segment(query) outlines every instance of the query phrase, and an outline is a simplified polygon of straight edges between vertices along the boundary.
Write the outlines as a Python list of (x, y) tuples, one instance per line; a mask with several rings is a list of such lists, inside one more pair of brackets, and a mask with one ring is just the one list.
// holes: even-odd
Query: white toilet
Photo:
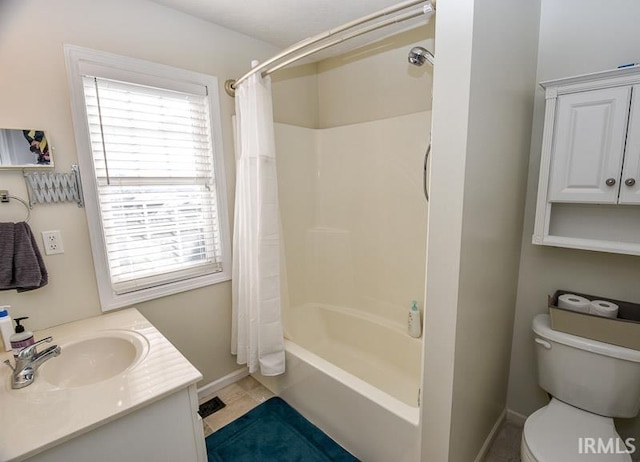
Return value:
[(636, 416), (640, 410), (640, 351), (629, 349), (552, 330), (549, 315), (542, 314), (535, 317), (532, 328), (535, 336), (539, 383), (552, 397), (550, 403), (533, 414), (526, 420), (522, 438), (521, 453), (522, 462), (631, 462), (630, 451), (640, 455), (640, 441), (623, 441), (614, 428), (613, 417), (630, 418)]

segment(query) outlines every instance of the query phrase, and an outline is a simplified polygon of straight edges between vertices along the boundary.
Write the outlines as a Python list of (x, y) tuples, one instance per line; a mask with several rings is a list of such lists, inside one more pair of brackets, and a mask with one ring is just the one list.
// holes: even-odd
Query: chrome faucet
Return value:
[(36, 371), (43, 363), (52, 358), (61, 354), (61, 348), (56, 345), (47, 348), (39, 353), (36, 348), (40, 344), (52, 342), (52, 337), (47, 337), (35, 343), (20, 350), (16, 359), (14, 368), (9, 360), (5, 360), (5, 364), (12, 368), (13, 372), (11, 385), (12, 389), (18, 389), (23, 388), (33, 383)]

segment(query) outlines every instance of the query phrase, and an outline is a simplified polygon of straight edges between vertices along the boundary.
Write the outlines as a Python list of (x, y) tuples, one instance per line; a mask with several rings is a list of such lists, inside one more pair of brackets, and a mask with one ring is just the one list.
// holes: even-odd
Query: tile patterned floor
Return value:
[(222, 409), (203, 419), (203, 429), (206, 437), (234, 420), (268, 399), (275, 395), (253, 378), (249, 376), (220, 390), (215, 393), (200, 400), (200, 404), (210, 399), (216, 395), (227, 405)]
[[(202, 399), (200, 403), (207, 401), (216, 395), (226, 404), (224, 408), (203, 419), (203, 428), (205, 437), (221, 428), (247, 412), (274, 395), (274, 394), (253, 378), (249, 376), (224, 388), (213, 394)], [(520, 462), (520, 443), (523, 426), (509, 421), (504, 422), (487, 455), (485, 462)]]

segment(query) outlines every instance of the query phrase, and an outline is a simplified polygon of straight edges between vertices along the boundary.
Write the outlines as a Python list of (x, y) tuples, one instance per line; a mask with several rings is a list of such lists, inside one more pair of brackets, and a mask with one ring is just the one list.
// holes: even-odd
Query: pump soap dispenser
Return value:
[(412, 306), (409, 311), (408, 320), (408, 332), (411, 337), (418, 338), (421, 336), (422, 330), (420, 312), (417, 306), (417, 301), (414, 300)]
[(21, 320), (28, 319), (28, 317), (20, 317), (13, 319), (16, 323), (15, 332), (10, 338), (11, 346), (13, 348), (13, 352), (14, 358), (17, 358), (18, 354), (22, 349), (35, 343), (34, 336), (32, 332), (24, 329), (26, 328), (20, 324)]

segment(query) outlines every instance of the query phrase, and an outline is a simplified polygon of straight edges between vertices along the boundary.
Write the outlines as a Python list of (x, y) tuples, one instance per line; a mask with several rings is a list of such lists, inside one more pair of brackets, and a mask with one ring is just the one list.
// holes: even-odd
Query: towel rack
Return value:
[(64, 202), (68, 201), (77, 203), (78, 207), (84, 207), (82, 186), (79, 167), (72, 164), (70, 173), (48, 172), (24, 172), (25, 181), (29, 198), (29, 205)]
[(9, 190), (0, 190), (0, 203), (9, 203), (10, 199), (14, 199), (18, 201), (24, 205), (27, 211), (27, 216), (25, 220), (23, 221), (28, 222), (30, 218), (31, 208), (29, 204), (24, 200), (16, 196), (10, 195), (8, 191)]

